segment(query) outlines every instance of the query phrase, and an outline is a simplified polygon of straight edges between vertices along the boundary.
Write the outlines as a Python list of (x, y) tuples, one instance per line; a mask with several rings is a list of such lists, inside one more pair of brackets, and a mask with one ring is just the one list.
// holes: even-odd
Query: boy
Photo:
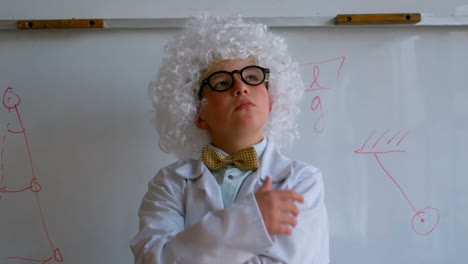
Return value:
[(154, 105), (161, 148), (167, 152), (176, 154), (180, 160), (160, 170), (150, 182), (139, 211), (140, 230), (130, 244), (137, 263), (308, 263), (319, 264), (328, 263), (328, 222), (323, 197), (323, 183), (320, 171), (313, 166), (285, 158), (278, 149), (288, 147), (297, 136), (296, 116), (299, 111), (297, 105), (303, 89), (297, 66), (288, 55), (284, 40), (268, 31), (264, 25), (246, 23), (239, 18), (204, 17), (191, 19), (184, 30), (169, 43), (157, 79), (150, 84)]

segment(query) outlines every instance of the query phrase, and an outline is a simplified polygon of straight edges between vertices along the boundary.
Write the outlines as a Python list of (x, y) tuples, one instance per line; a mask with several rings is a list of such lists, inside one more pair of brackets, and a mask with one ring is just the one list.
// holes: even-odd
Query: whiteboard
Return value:
[[(465, 189), (468, 185), (468, 67), (468, 34), (465, 28), (340, 27), (336, 28), (287, 28), (273, 30), (287, 38), (292, 54), (299, 60), (306, 88), (300, 119), (301, 138), (288, 155), (319, 167), (323, 171), (330, 225), (331, 263), (468, 263), (468, 193)], [(145, 88), (157, 70), (165, 42), (177, 30), (58, 31), (0, 31), (0, 91), (3, 103), (0, 107), (1, 180), (6, 188), (0, 194), (0, 263), (32, 263), (24, 259), (52, 259), (47, 263), (133, 263), (128, 244), (137, 231), (137, 210), (147, 183), (159, 168), (175, 160), (158, 150), (156, 134), (151, 123), (151, 105)]]
[(468, 15), (468, 0), (446, 0), (442, 1), (436, 0), (392, 0), (380, 1), (358, 0), (323, 0), (319, 1), (301, 0), (288, 1), (284, 0), (259, 0), (253, 1), (247, 0), (225, 1), (205, 0), (192, 1), (188, 0), (97, 0), (82, 0), (78, 1), (70, 0), (2, 0), (0, 11), (0, 20), (39, 19), (101, 18), (179, 18), (190, 17), (206, 11), (213, 14), (226, 15), (234, 15), (241, 14), (245, 17), (333, 17), (340, 13), (400, 13), (417, 12), (432, 16), (445, 17)]

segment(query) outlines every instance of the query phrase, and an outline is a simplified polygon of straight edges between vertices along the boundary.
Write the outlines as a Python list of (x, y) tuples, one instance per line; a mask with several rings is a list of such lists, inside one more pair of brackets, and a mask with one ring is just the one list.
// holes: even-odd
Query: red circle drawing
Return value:
[(59, 248), (55, 248), (54, 251), (54, 259), (58, 262), (63, 262), (63, 257), (61, 252)]
[(10, 110), (15, 108), (20, 104), (21, 100), (21, 99), (19, 95), (13, 92), (11, 87), (8, 87), (5, 91), (3, 97), (3, 103), (4, 107)]
[(421, 209), (418, 212), (412, 216), (412, 227), (415, 232), (420, 235), (423, 236), (429, 235), (435, 229), (439, 222), (439, 210), (436, 208), (430, 207), (426, 207)]

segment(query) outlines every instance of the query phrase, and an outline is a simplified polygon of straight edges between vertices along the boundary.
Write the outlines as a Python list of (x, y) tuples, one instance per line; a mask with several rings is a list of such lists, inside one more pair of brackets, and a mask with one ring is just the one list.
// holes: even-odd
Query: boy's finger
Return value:
[(286, 215), (283, 215), (281, 220), (280, 220), (282, 225), (289, 225), (293, 227), (295, 227), (297, 224), (297, 218), (288, 214), (284, 214)]
[(290, 225), (280, 225), (278, 226), (272, 230), (271, 234), (288, 235), (292, 233), (292, 229), (288, 226)]
[(282, 204), (281, 209), (283, 211), (288, 213), (286, 214), (292, 214), (294, 216), (298, 216), (299, 214), (299, 210), (295, 203), (291, 202), (287, 202), (287, 203)]
[(268, 176), (267, 176), (263, 184), (258, 190), (258, 192), (262, 192), (269, 191), (271, 188), (271, 178)]
[(304, 199), (302, 195), (294, 191), (290, 190), (284, 190), (282, 191), (278, 191), (280, 196), (279, 196), (281, 200), (293, 200), (297, 201), (301, 203), (305, 200)]

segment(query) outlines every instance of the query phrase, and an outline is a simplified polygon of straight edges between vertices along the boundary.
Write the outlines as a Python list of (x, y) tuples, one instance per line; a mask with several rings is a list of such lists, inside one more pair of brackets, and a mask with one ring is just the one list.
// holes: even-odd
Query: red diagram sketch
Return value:
[(375, 129), (372, 132), (360, 148), (355, 150), (354, 153), (368, 155), (372, 156), (386, 175), (398, 189), (409, 205), (414, 213), (411, 220), (412, 230), (419, 235), (424, 236), (431, 234), (439, 223), (439, 209), (432, 207), (425, 207), (417, 210), (401, 186), (381, 161), (380, 156), (395, 153), (401, 153), (406, 151), (400, 147), (410, 132), (402, 133), (398, 131), (395, 133), (390, 133), (392, 129), (388, 129), (379, 135), (377, 134)]
[(308, 88), (304, 91), (308, 92), (312, 92), (314, 95), (310, 105), (311, 112), (317, 112), (318, 116), (315, 120), (313, 129), (318, 133), (323, 133), (325, 129), (326, 117), (327, 111), (322, 103), (322, 99), (320, 95), (320, 91), (327, 91), (333, 88), (327, 84), (322, 83), (323, 78), (321, 78), (321, 71), (332, 72), (336, 75), (336, 80), (339, 80), (342, 68), (346, 58), (344, 55), (339, 57), (317, 62), (309, 62), (302, 65), (312, 69), (312, 80)]
[[(2, 104), (4, 113), (8, 114), (10, 118), (6, 123), (2, 125), (5, 129), (1, 138), (0, 160), (1, 164), (0, 169), (0, 203), (2, 203), (1, 195), (13, 199), (32, 193), (33, 200), (29, 203), (35, 205), (32, 207), (37, 209), (38, 214), (43, 236), (47, 242), (50, 250), (47, 254), (47, 257), (35, 257), (18, 255), (13, 252), (9, 252), (6, 260), (0, 260), (0, 263), (23, 261), (39, 263), (45, 264), (55, 262), (63, 262), (63, 257), (59, 248), (54, 245), (48, 230), (45, 219), (39, 195), (43, 189), (37, 177), (35, 170), (29, 141), (19, 108), (21, 101), (21, 97), (12, 90), (14, 89), (10, 87), (4, 90)], [(21, 151), (26, 153), (26, 163), (20, 166), (26, 168), (24, 171), (26, 175), (12, 175), (5, 169), (9, 166), (7, 157), (8, 150), (5, 146), (12, 139), (19, 139), (24, 147)], [(0, 120), (4, 123), (5, 121), (5, 115)], [(24, 245), (27, 246), (27, 243), (32, 241), (24, 241)]]

